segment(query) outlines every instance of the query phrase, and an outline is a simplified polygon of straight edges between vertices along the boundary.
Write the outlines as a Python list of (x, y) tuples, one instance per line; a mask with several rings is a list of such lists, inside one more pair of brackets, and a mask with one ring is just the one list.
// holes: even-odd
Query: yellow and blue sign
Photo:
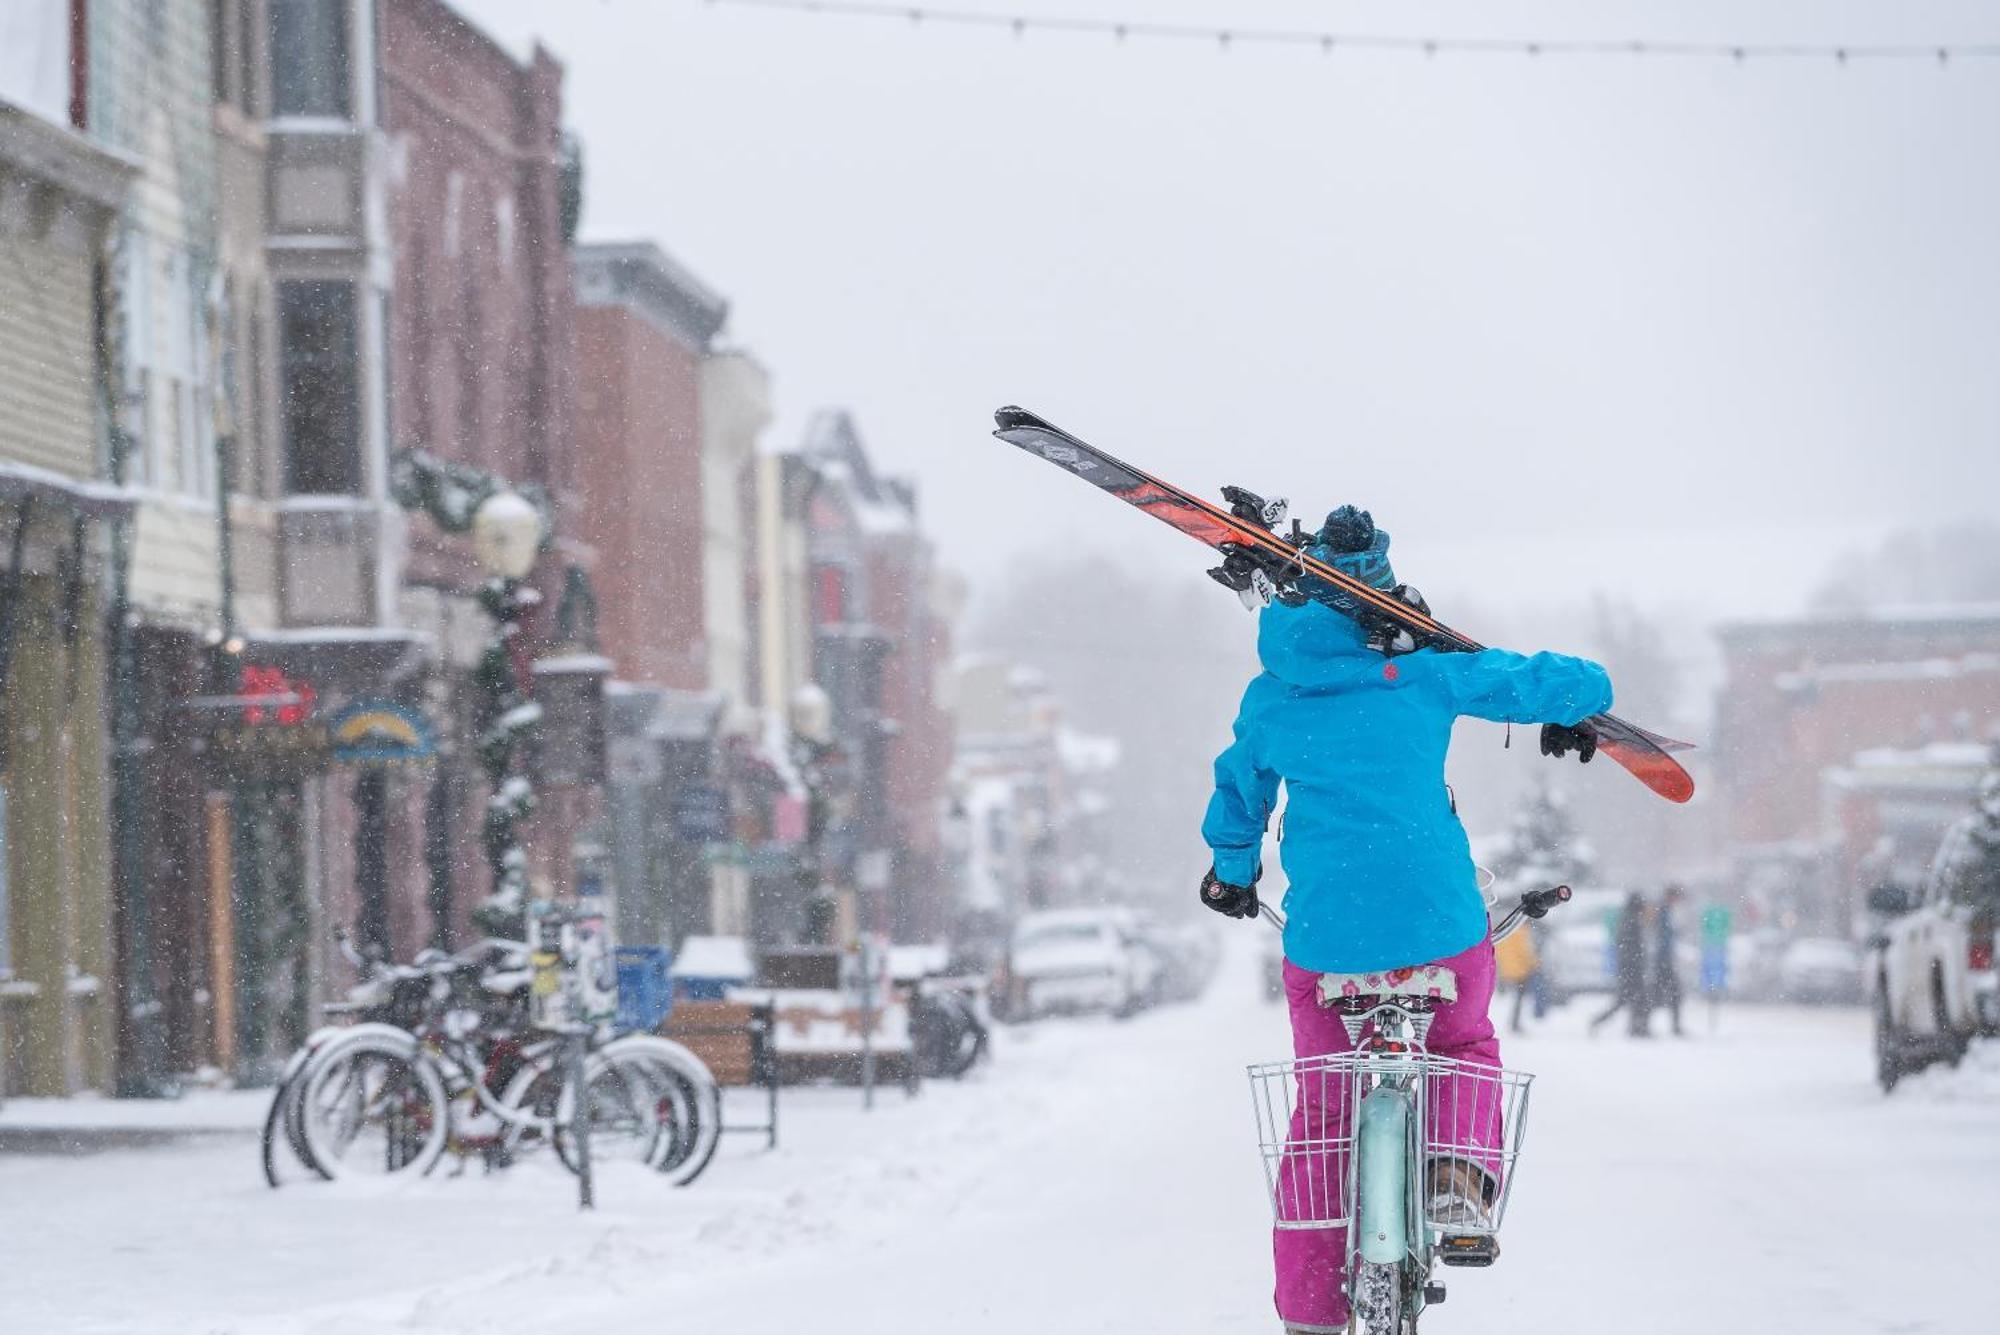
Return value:
[(408, 764), (429, 759), (436, 754), (436, 738), (430, 723), (420, 712), (398, 703), (364, 700), (351, 703), (334, 714), (327, 724), (334, 761), (342, 764), (372, 766)]

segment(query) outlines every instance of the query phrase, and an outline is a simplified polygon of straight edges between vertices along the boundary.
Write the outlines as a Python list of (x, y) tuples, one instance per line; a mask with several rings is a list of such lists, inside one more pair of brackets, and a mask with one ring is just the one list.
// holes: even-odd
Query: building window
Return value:
[(840, 569), (829, 566), (821, 566), (816, 572), (815, 600), (818, 624), (825, 626), (843, 625), (846, 613), (844, 580)]
[(348, 16), (346, 0), (271, 0), (272, 99), (274, 115), (347, 119), (350, 114), (349, 81)]
[(278, 290), (282, 411), (286, 490), (295, 494), (358, 494), (361, 489), (360, 408), (355, 286), (343, 281), (312, 280), (281, 282)]

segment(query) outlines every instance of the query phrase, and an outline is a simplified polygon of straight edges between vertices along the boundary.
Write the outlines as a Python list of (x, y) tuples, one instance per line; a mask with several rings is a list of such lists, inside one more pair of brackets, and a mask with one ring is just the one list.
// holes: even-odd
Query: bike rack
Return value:
[(726, 1090), (731, 1087), (718, 1085), (718, 1108), (725, 1108), (720, 1134), (760, 1134), (766, 1136), (766, 1151), (775, 1150), (778, 1140), (780, 1079), (775, 1040), (776, 1020), (774, 1000), (748, 1005), (751, 1015), (747, 1026), (714, 1025), (674, 1026), (670, 1022), (659, 1031), (668, 1038), (747, 1036), (750, 1046), (750, 1083), (742, 1088), (763, 1088), (766, 1092), (766, 1112), (763, 1122), (732, 1124), (726, 1115)]

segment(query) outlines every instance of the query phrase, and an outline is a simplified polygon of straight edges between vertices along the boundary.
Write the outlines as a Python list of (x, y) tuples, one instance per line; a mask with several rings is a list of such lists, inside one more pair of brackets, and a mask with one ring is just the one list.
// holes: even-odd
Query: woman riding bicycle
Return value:
[[(1216, 787), (1202, 828), (1215, 862), (1200, 891), (1205, 906), (1233, 917), (1256, 918), (1262, 843), (1283, 782), (1288, 799), (1278, 838), (1287, 879), (1284, 982), (1299, 1059), (1353, 1050), (1339, 1016), (1319, 1001), (1319, 978), (1438, 966), (1455, 976), (1456, 998), (1441, 1001), (1428, 1034), (1428, 1049), (1440, 1056), (1497, 1068), (1500, 1049), (1488, 1012), (1496, 975), (1486, 907), (1443, 774), (1451, 727), (1458, 716), (1543, 726), (1543, 754), (1591, 759), (1597, 743), (1586, 719), (1611, 707), (1612, 691), (1607, 672), (1591, 661), (1553, 654), (1398, 652), (1396, 628), (1356, 605), (1351, 616), (1311, 600), (1297, 607), (1275, 602), (1261, 614), (1257, 647), (1264, 670), (1245, 690), (1232, 745), (1215, 760)], [(1290, 1332), (1337, 1332), (1349, 1322), (1343, 1229), (1280, 1229), (1274, 1231), (1277, 1311)], [(1389, 537), (1350, 505), (1330, 514), (1312, 552), (1346, 573), (1422, 608), (1421, 596), (1397, 583), (1387, 557)], [(1486, 1168), (1456, 1160), (1433, 1172), (1434, 1217), (1483, 1221), (1497, 1185)], [(1328, 1123), (1345, 1119), (1344, 1108), (1313, 1110)], [(1497, 1128), (1468, 1128), (1475, 1147)]]

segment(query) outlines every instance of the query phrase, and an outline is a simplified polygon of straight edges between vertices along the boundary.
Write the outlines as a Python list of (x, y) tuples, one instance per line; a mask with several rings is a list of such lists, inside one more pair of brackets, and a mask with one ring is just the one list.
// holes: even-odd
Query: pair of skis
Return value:
[[(996, 411), (997, 437), (1059, 466), (1224, 554), (1223, 566), (1211, 573), (1230, 587), (1259, 598), (1316, 599), (1351, 616), (1356, 606), (1407, 631), (1417, 644), (1447, 651), (1475, 652), (1484, 646), (1389, 593), (1379, 590), (1314, 557), (1306, 548), (1309, 538), (1295, 522), (1290, 536), (1273, 531), (1283, 509), (1237, 488), (1225, 488), (1230, 508), (1211, 502), (1141, 471), (1024, 409), (1006, 406)], [(1599, 749), (1660, 796), (1681, 804), (1693, 796), (1694, 780), (1672, 755), (1692, 745), (1664, 737), (1607, 713), (1592, 717)]]

